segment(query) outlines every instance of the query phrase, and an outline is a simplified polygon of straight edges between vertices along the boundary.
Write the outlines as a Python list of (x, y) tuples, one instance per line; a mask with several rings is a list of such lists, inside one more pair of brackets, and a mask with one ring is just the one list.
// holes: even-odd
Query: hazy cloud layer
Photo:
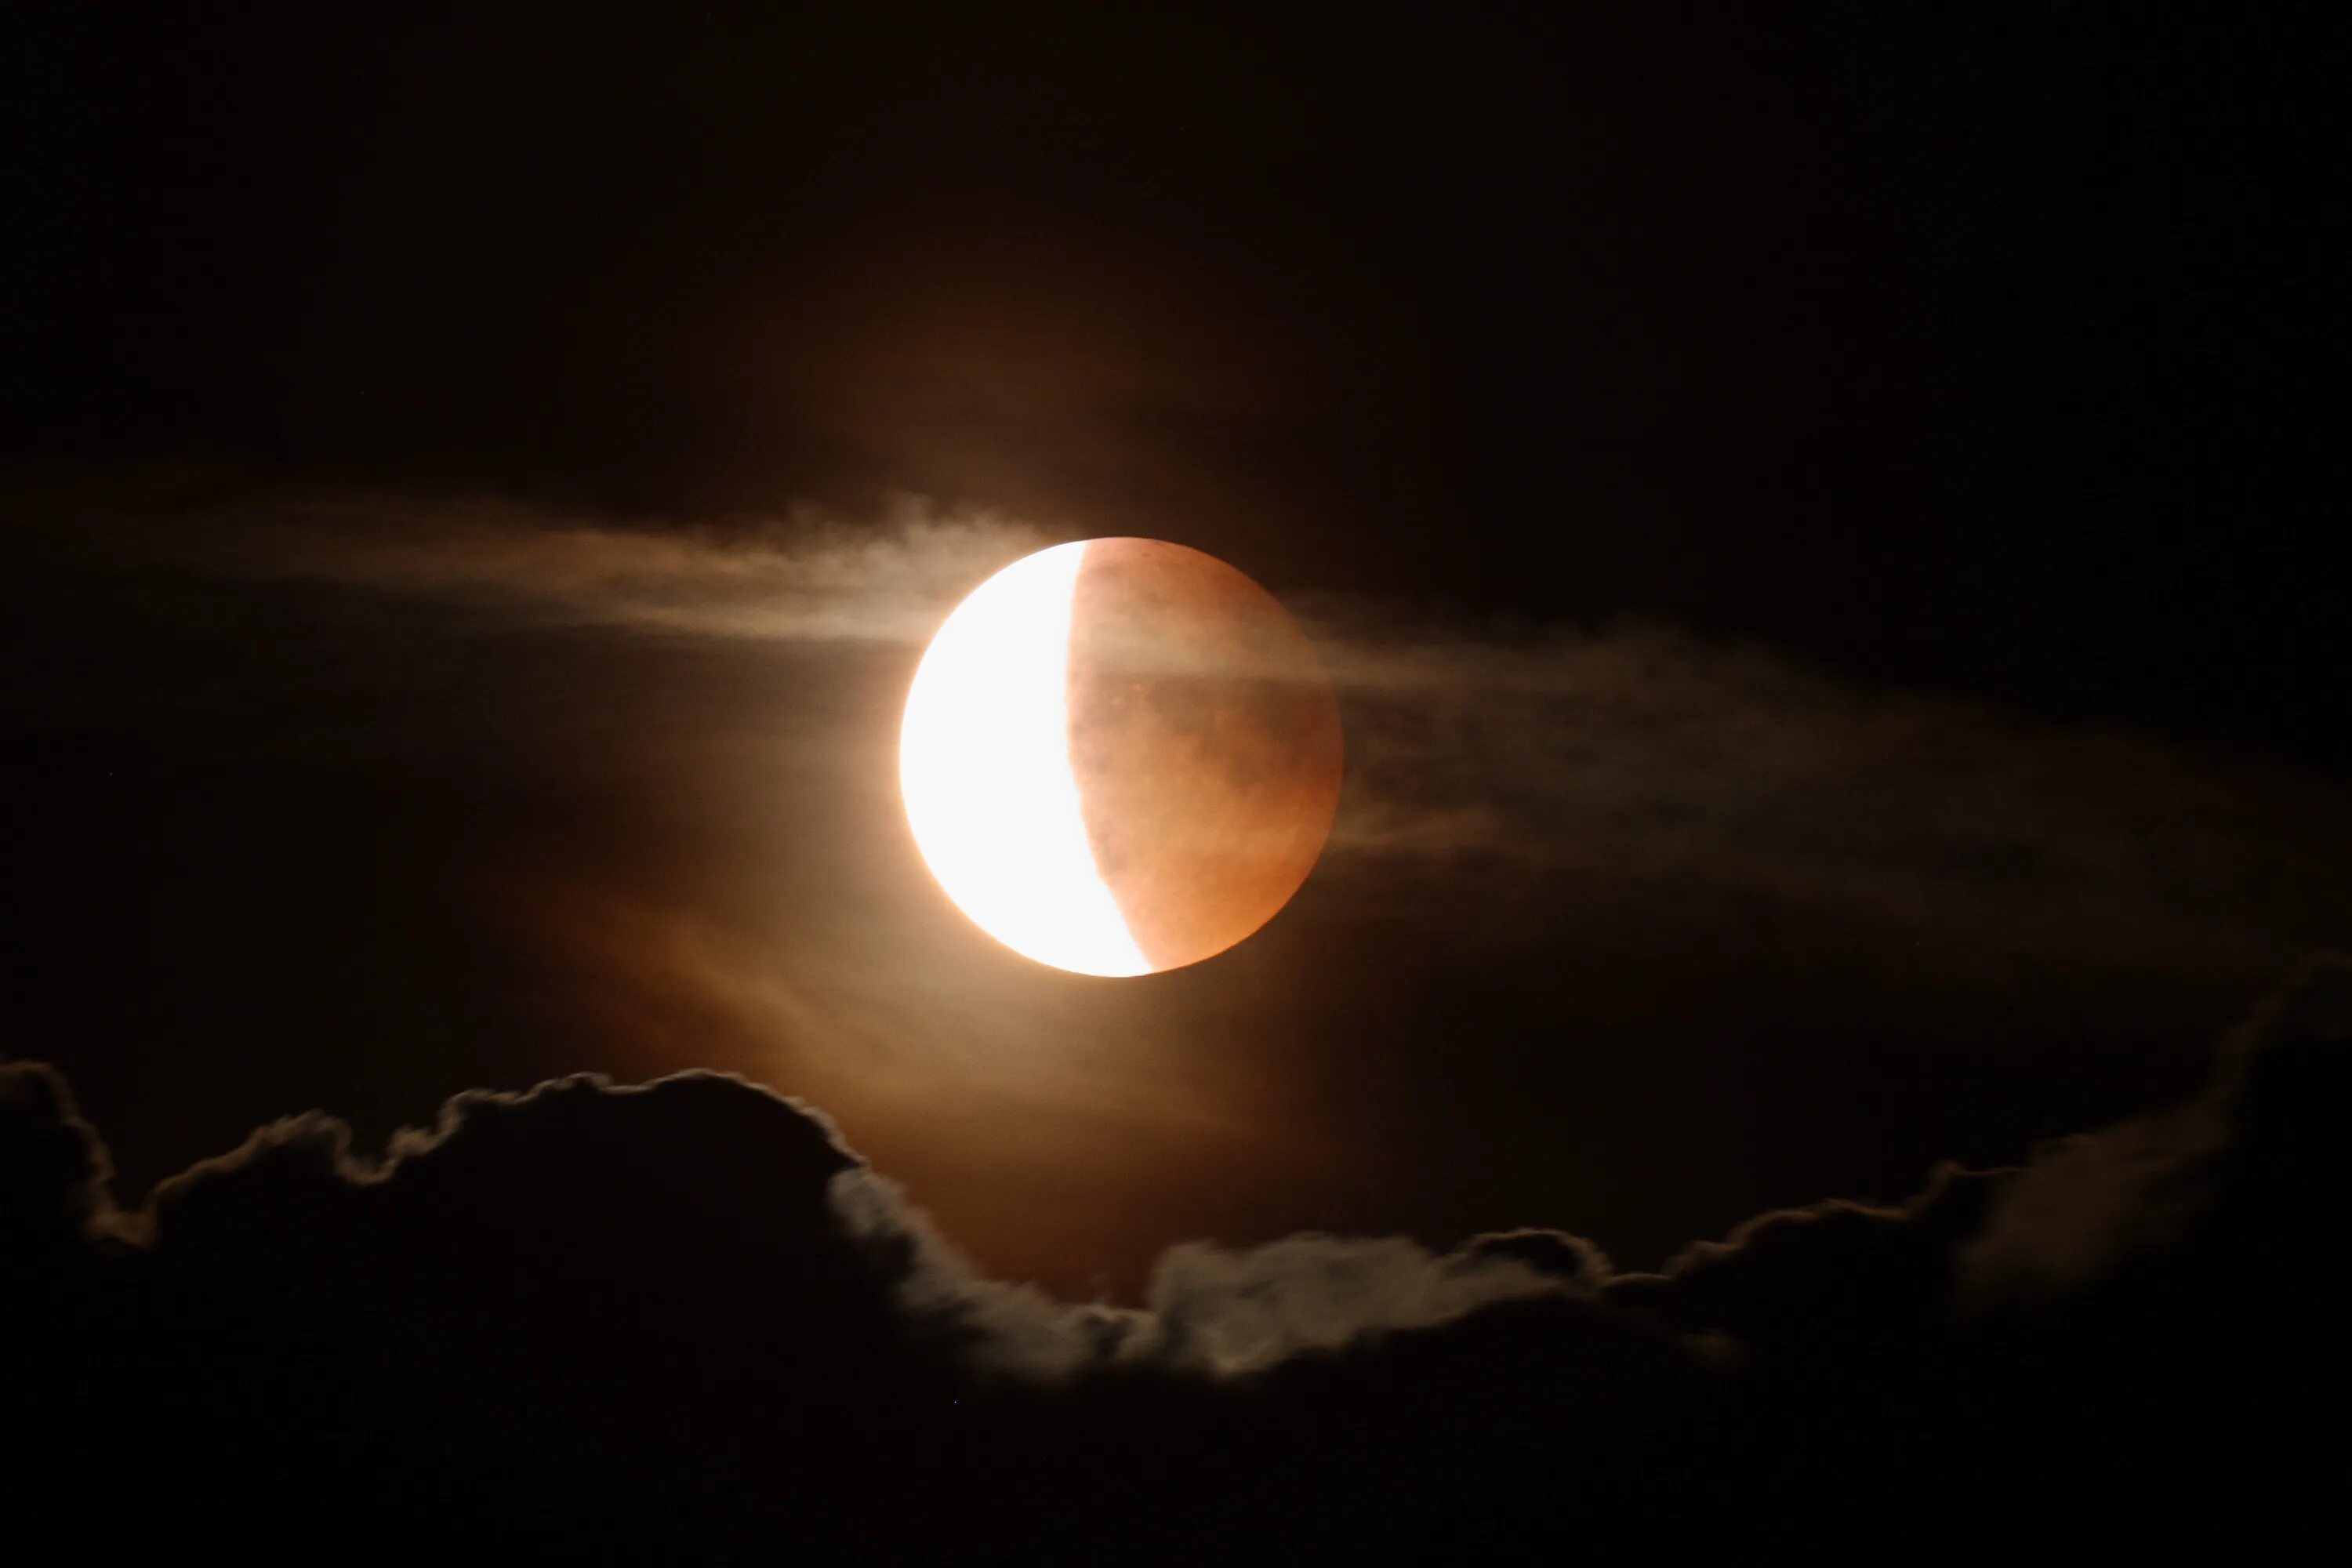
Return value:
[[(1406, 606), (1309, 597), (1293, 601), (1343, 695), (1349, 783), (1324, 875), (1352, 878), (1352, 897), (1459, 915), (1558, 904), (1643, 943), (1727, 942), (1756, 952), (1897, 957), (1991, 978), (2016, 960), (2163, 964), (2248, 978), (2352, 927), (2352, 853), (2339, 786), (2296, 772), (2210, 760), (2143, 736), (2025, 721), (1964, 700), (1865, 689), (1758, 647), (1712, 644), (1664, 625), (1535, 628), (1432, 623)], [(523, 624), (782, 642), (919, 643), (970, 585), (1056, 535), (1014, 520), (905, 501), (890, 518), (848, 521), (813, 509), (670, 526), (627, 525), (497, 501), (438, 502), (311, 497), (182, 506), (80, 507), (84, 534), (113, 555), (210, 574), (307, 580), (464, 606)]]
[(1661, 625), (1500, 637), (1402, 626), (1377, 606), (1352, 606), (1315, 616), (1319, 643), (1348, 693), (1349, 791), (1333, 847), (1414, 900), (1497, 897), (1544, 883), (1684, 946), (1715, 935), (1759, 952), (1919, 952), (1946, 966), (1979, 970), (2014, 956), (2239, 966), (2285, 960), (2352, 925), (2352, 844), (2340, 830), (2345, 803), (2332, 784), (2284, 771), (2212, 762), (2143, 737), (2029, 722), (1959, 700), (1862, 689), (1759, 648), (1714, 645)]
[[(1295, 600), (1343, 695), (1349, 779), (1334, 842), (1291, 910), (1233, 959), (1114, 1001), (1003, 956), (946, 905), (908, 841), (895, 779), (898, 709), (920, 637), (973, 580), (1049, 536), (1014, 522), (920, 510), (858, 522), (811, 513), (661, 528), (518, 506), (189, 495), (48, 504), (44, 525), (76, 563), (17, 680), (86, 777), (56, 773), (60, 795), (124, 789), (126, 850), (188, 868), (179, 902), (153, 917), (162, 952), (215, 942), (188, 995), (364, 1117), (417, 1116), (452, 1085), (595, 1065), (635, 1079), (689, 1064), (727, 1066), (820, 1100), (983, 1258), (1086, 1291), (1098, 1271), (1134, 1300), (1163, 1242), (1223, 1226), (1254, 1241), (1331, 1214), (1372, 1229), (1414, 1220), (1433, 1246), (1477, 1225), (1508, 1183), (1538, 1183), (1559, 1216), (1646, 1265), (1742, 1212), (1814, 1191), (1893, 1195), (1939, 1149), (1999, 1159), (2101, 1107), (2150, 1103), (2185, 1080), (2203, 1023), (2352, 926), (2344, 805), (2329, 782), (2202, 758), (2154, 740), (2053, 727), (1937, 697), (1870, 690), (1782, 658), (1650, 626), (1517, 628), (1424, 619), (1408, 605)], [(450, 912), (417, 916), (420, 937), (484, 952), (485, 1008), (520, 998), (553, 1026), (487, 1036), (524, 1059), (468, 1063), (459, 1040), (321, 1054), (317, 1022), (231, 993), (244, 955), (291, 951), (277, 911), (318, 895), (299, 876), (256, 884), (242, 922), (221, 923), (213, 886), (248, 868), (205, 814), (259, 784), (331, 816), (352, 873)], [(1871, 1060), (1814, 1138), (1791, 1078), (1759, 1083), (1760, 1103), (1708, 1092), (1802, 1036), (1811, 1006), (1821, 1036)], [(1363, 1202), (1399, 1131), (1431, 1144), (1497, 1140), (1440, 1203)], [(215, 1092), (196, 1062), (161, 1068), (197, 1124), (167, 1160), (216, 1146), (269, 1110), (259, 1070)], [(1451, 1120), (1425, 1115), (1466, 1046), (1484, 1081)], [(2059, 1110), (1993, 1085), (2053, 1053)], [(422, 1007), (392, 945), (370, 937), (371, 981)], [(1637, 1138), (1640, 1186), (1611, 1196), (1608, 1148)], [(89, 883), (78, 841), (59, 839), (51, 898)], [(110, 1046), (84, 1044), (93, 1097), (147, 1091), (102, 1076)], [(2127, 1016), (2177, 1005), (2191, 1021), (2158, 1040)], [(1294, 1199), (1246, 1233), (1255, 1187)], [(1785, 1131), (1743, 1143), (1752, 1104)], [(278, 812), (257, 806), (245, 837), (270, 841)], [(393, 1104), (368, 1086), (396, 1052)], [(110, 844), (113, 806), (80, 843)], [(142, 1139), (142, 1182), (167, 1165)], [(1009, 1157), (991, 1129), (1023, 1126)]]

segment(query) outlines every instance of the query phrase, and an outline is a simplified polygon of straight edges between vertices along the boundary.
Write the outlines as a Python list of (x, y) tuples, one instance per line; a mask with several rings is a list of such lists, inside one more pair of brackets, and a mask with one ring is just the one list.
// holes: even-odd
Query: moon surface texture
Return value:
[(1305, 635), (1272, 596), (1235, 568), (1184, 545), (1112, 537), (1058, 545), (1015, 561), (971, 592), (935, 634), (910, 687), (901, 733), (900, 776), (909, 823), (924, 860), (955, 904), (987, 933), (1032, 960), (1082, 973), (1126, 977), (1177, 968), (1219, 953), (1258, 930), (1292, 897), (1317, 861), (1336, 812), (1342, 773), (1340, 725), (1333, 689)]

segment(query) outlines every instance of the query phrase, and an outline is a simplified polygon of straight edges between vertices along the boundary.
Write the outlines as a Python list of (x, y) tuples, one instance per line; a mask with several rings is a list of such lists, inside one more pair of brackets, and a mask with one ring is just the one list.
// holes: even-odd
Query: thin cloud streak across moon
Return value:
[[(2257, 984), (2343, 926), (2347, 861), (2333, 784), (2299, 768), (2214, 755), (2127, 730), (2052, 724), (1954, 697), (1880, 689), (1759, 646), (1712, 641), (1664, 624), (1552, 625), (1513, 635), (1486, 625), (1427, 620), (1394, 601), (1329, 596), (1288, 602), (1312, 635), (1312, 655), (1345, 700), (1348, 788), (1323, 858), (1352, 901), (1490, 930), (1537, 904), (1616, 943), (1685, 941), (1734, 900), (1768, 909), (1778, 947), (1843, 959), (1860, 952), (1992, 980), (2016, 962), (2189, 966), (2233, 987)], [(508, 502), (276, 492), (184, 504), (123, 485), (88, 493), (11, 490), (9, 500), (59, 562), (428, 601), (481, 628), (777, 647), (782, 658), (842, 647), (888, 659), (921, 645), (959, 600), (992, 573), (1052, 542), (1059, 524), (903, 500), (882, 516), (850, 519), (799, 504), (778, 514), (655, 526)], [(808, 753), (838, 740), (836, 717), (815, 702), (782, 712), (712, 699), (695, 721)], [(129, 689), (91, 689), (84, 700), (159, 700)], [(1573, 912), (1561, 915), (1545, 889), (1573, 880)], [(268, 679), (313, 682), (320, 671), (288, 662)]]

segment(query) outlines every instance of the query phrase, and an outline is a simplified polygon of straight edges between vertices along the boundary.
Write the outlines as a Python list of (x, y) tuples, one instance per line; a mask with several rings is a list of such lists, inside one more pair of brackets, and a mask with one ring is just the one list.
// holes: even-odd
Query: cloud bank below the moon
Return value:
[[(13, 1344), (39, 1352), (1, 1438), (11, 1477), (65, 1500), (131, 1481), (180, 1541), (355, 1526), (358, 1554), (437, 1527), (520, 1551), (728, 1555), (756, 1541), (827, 1552), (1083, 1553), (1146, 1531), (1142, 1557), (1174, 1562), (1221, 1538), (1270, 1555), (1348, 1542), (1473, 1554), (1676, 1521), (1687, 1539), (1882, 1528), (1933, 1516), (1964, 1535), (2067, 1520), (2123, 1536), (2265, 1538), (2316, 1504), (2319, 1460), (2257, 1415), (2284, 1378), (2319, 1376), (2339, 1351), (2326, 1324), (2271, 1306), (2316, 1288), (2341, 1192), (2330, 1125), (2352, 1047), (2352, 961), (2318, 960), (2226, 1044), (2210, 1089), (2165, 1117), (2078, 1136), (2004, 1172), (1946, 1171), (1907, 1205), (1830, 1204), (1763, 1216), (1650, 1274), (1622, 1274), (1575, 1237), (1530, 1230), (1476, 1237), (1442, 1258), (1404, 1240), (1300, 1236), (1255, 1249), (1173, 1248), (1138, 1309), (1069, 1304), (972, 1269), (810, 1110), (735, 1078), (692, 1072), (632, 1089), (577, 1077), (518, 1093), (467, 1092), (371, 1159), (331, 1116), (291, 1117), (159, 1185), (140, 1210), (117, 1207), (107, 1150), (51, 1068), (0, 1066), (0, 1241)], [(874, 1512), (876, 1475), (910, 1506)]]

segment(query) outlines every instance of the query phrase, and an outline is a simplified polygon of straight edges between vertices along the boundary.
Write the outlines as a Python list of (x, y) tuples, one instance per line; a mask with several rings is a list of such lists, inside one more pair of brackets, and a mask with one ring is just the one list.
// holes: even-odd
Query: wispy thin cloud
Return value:
[(538, 624), (601, 626), (745, 639), (910, 641), (925, 637), (961, 595), (1002, 565), (1055, 541), (1048, 531), (981, 510), (945, 511), (908, 497), (884, 517), (853, 523), (811, 506), (789, 507), (774, 514), (659, 525), (630, 524), (490, 499), (428, 502), (375, 498), (310, 497), (241, 503), (195, 516), (116, 511), (89, 520), (89, 536), (118, 557), (243, 579), (299, 580), (463, 605)]
[[(2307, 774), (2202, 756), (2176, 743), (2108, 729), (2046, 724), (1950, 697), (1875, 689), (1763, 648), (1711, 642), (1658, 623), (1511, 630), (1430, 621), (1408, 605), (1310, 597), (1292, 601), (1342, 697), (1349, 784), (1323, 872), (1376, 904), (1473, 903), (1479, 911), (1609, 921), (1629, 939), (1851, 954), (1928, 952), (1948, 967), (2042, 958), (2260, 968), (2352, 931), (2352, 846), (2339, 785)], [(113, 553), (214, 574), (304, 581), (464, 607), (517, 624), (763, 643), (916, 645), (979, 580), (1059, 534), (1017, 519), (907, 500), (881, 519), (849, 520), (803, 505), (763, 517), (629, 524), (498, 500), (447, 502), (310, 496), (163, 511), (114, 508), (89, 529)]]

